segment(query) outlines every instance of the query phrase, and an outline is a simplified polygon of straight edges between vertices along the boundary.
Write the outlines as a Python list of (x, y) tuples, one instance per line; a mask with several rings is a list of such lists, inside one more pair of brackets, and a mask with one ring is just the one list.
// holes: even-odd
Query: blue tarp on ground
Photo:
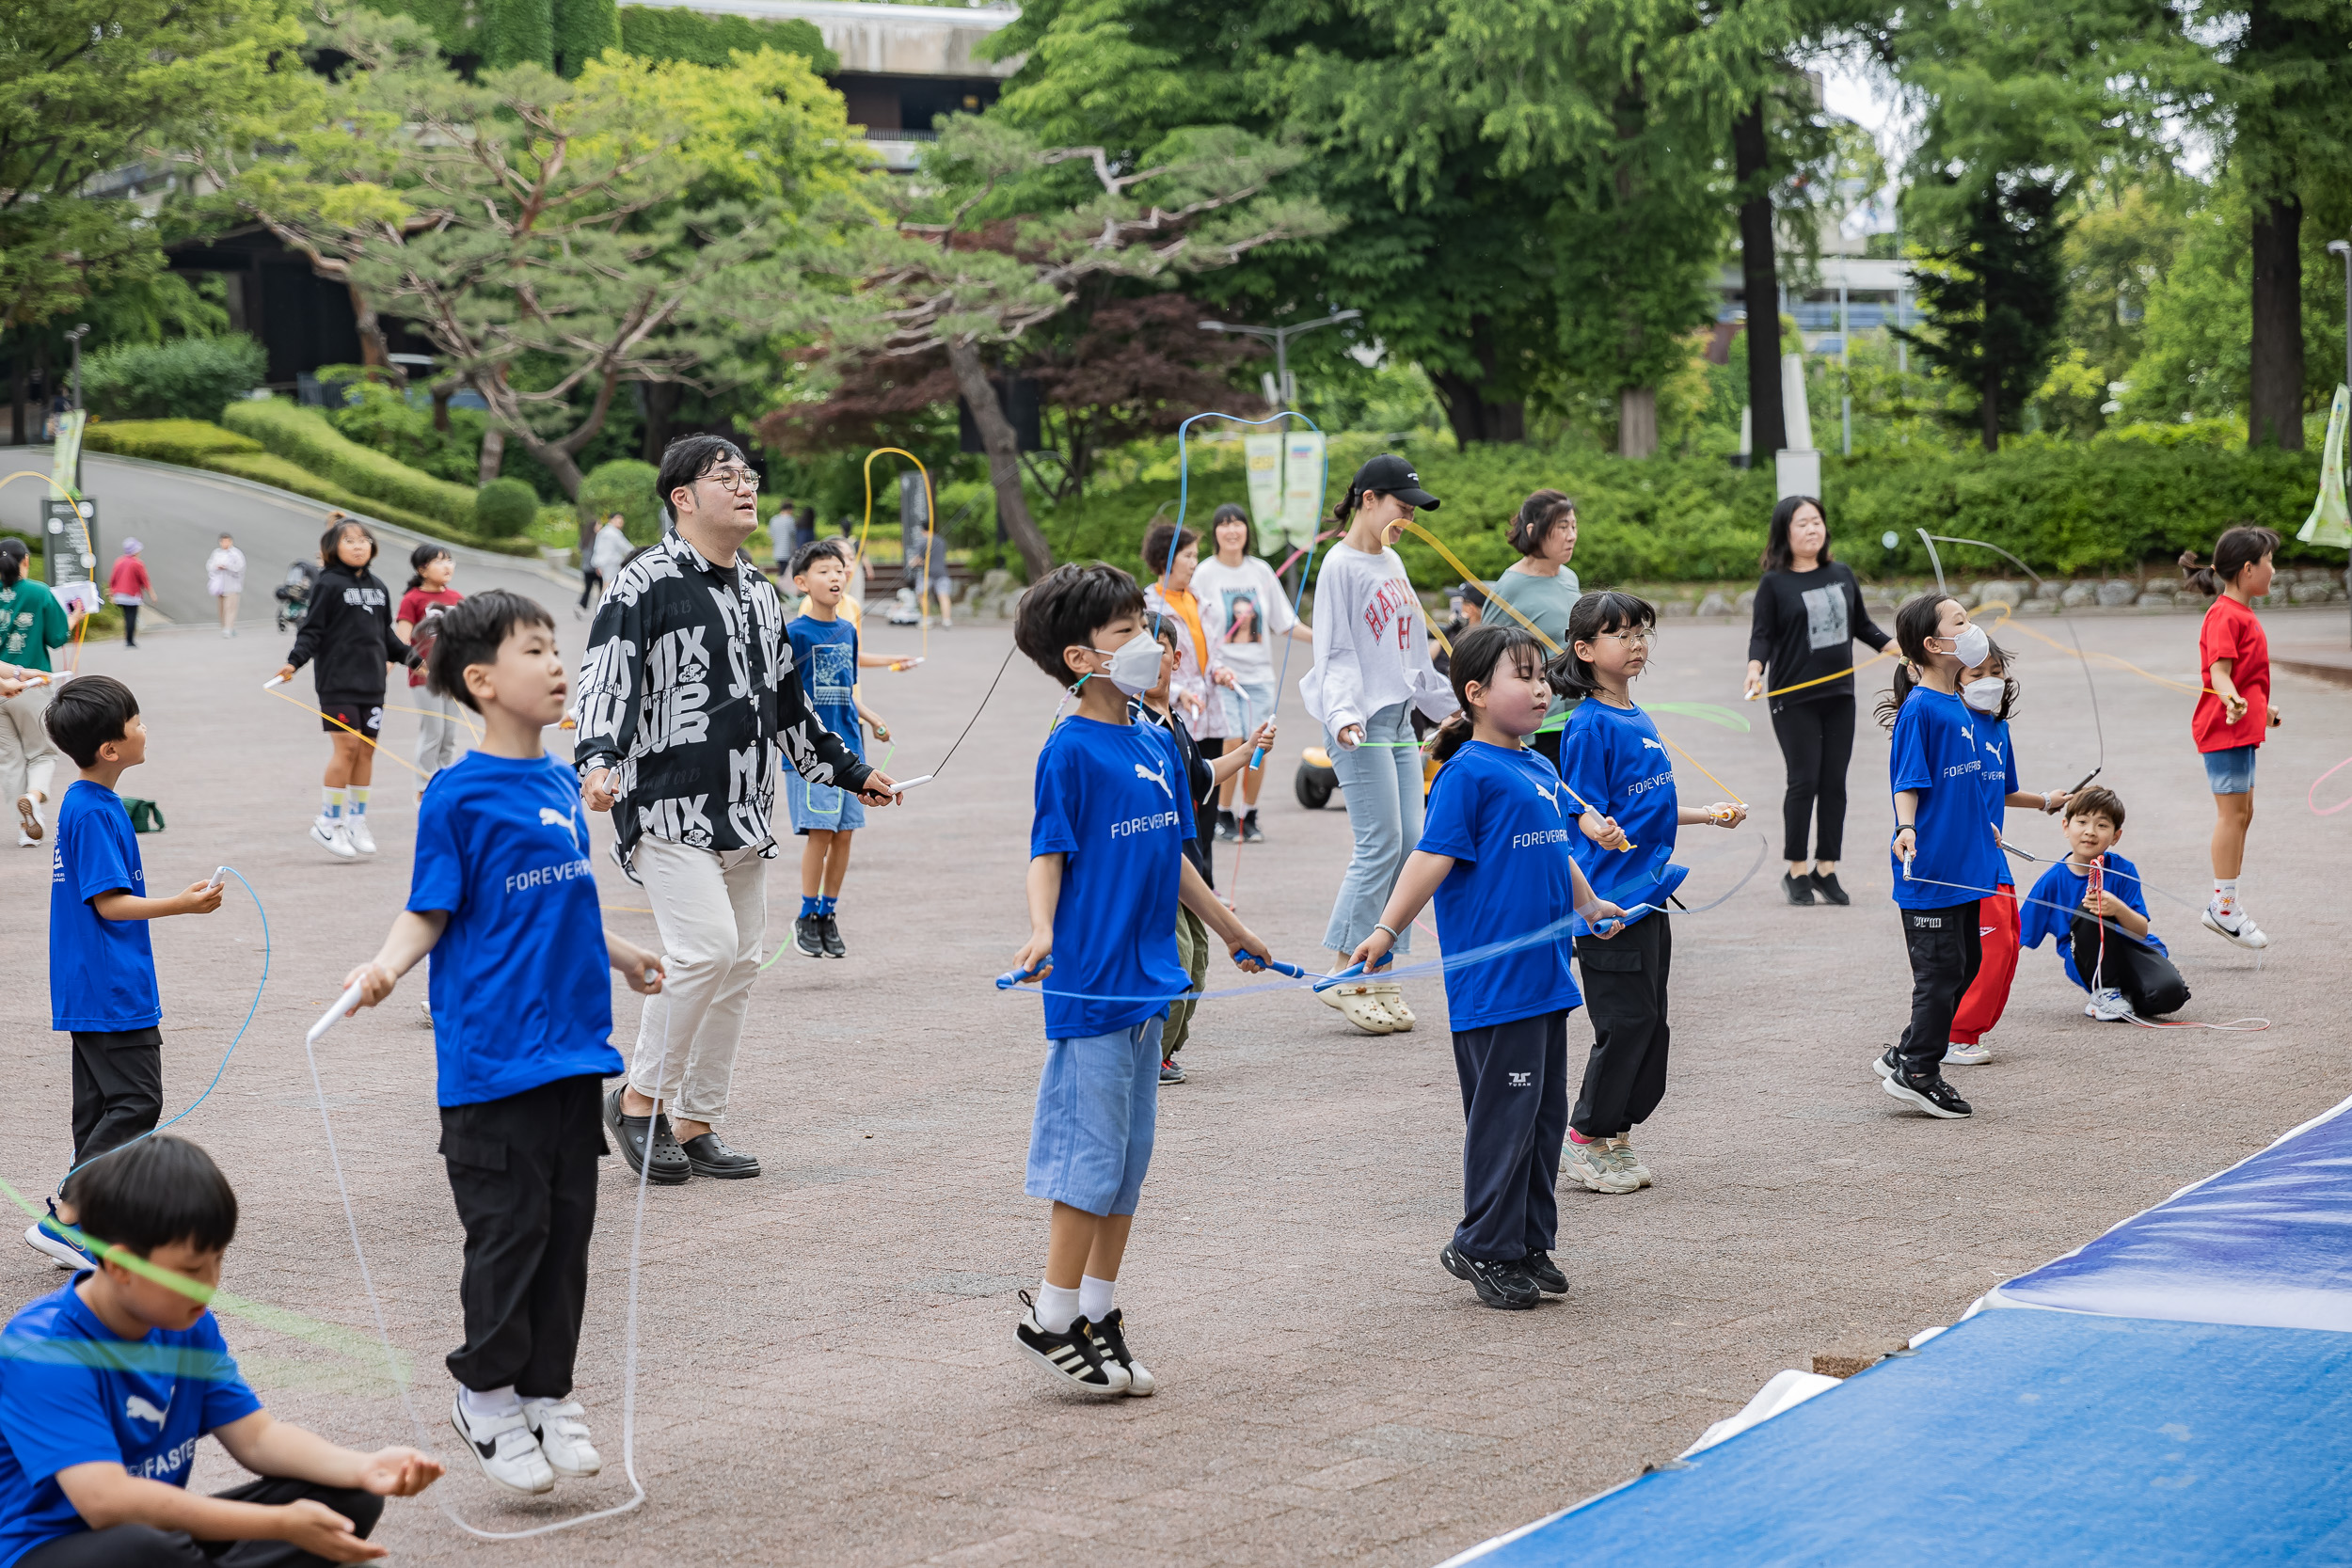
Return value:
[(1988, 1306), (2030, 1307), (2129, 1317), (2293, 1328), (2352, 1330), (2352, 1116), (2351, 1101), (2280, 1139), (2268, 1149), (2111, 1229), (2083, 1248), (1998, 1288), (1985, 1299)]
[(2050, 1311), (1989, 1311), (1688, 1461), (1685, 1468), (1654, 1473), (1495, 1546), (1476, 1559), (1477, 1568), (1565, 1568), (1610, 1560), (1653, 1568), (1675, 1565), (2042, 1563), (2186, 1564), (2352, 1561), (2352, 1335), (2090, 1316)]

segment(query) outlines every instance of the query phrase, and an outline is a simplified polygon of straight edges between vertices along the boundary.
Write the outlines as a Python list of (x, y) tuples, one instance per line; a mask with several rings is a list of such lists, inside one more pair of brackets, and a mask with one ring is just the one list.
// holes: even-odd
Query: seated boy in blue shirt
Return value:
[[(2070, 798), (2062, 810), (2071, 853), (2041, 876), (2019, 912), (2021, 946), (2037, 949), (2045, 936), (2053, 936), (2070, 979), (2092, 993), (2085, 1007), (2086, 1015), (2103, 1021), (2156, 1017), (2176, 1011), (2190, 999), (2190, 992), (2153, 930), (2137, 866), (2111, 849), (2122, 832), (2126, 810), (2117, 795), (2105, 787), (2090, 787)], [(2101, 886), (2096, 906), (2091, 907), (2090, 878), (2095, 866)]]
[[(243, 1380), (208, 1307), (237, 1224), (236, 1196), (213, 1162), (196, 1144), (169, 1135), (148, 1138), (74, 1174), (68, 1189), (83, 1222), (79, 1236), (103, 1261), (20, 1310), (0, 1334), (0, 1568), (175, 1568), (216, 1562), (293, 1568), (381, 1558), (386, 1551), (367, 1542), (387, 1496), (413, 1497), (443, 1474), (439, 1462), (405, 1447), (357, 1453), (270, 1416)], [(264, 1479), (208, 1497), (186, 1491), (198, 1440), (209, 1432), (238, 1463)]]
[(1192, 990), (1176, 948), (1176, 910), (1181, 902), (1218, 936), (1246, 971), (1256, 972), (1267, 948), (1213, 894), (1183, 853), (1195, 830), (1183, 756), (1168, 730), (1134, 721), (1128, 703), (1159, 682), (1162, 646), (1145, 626), (1143, 594), (1123, 570), (1102, 564), (1056, 568), (1023, 595), (1014, 628), (1017, 647), (1052, 679), (1073, 689), (1076, 712), (1056, 726), (1037, 762), (1032, 852), (1026, 882), (1031, 935), (1016, 956), (1015, 972), (1042, 982), (1046, 1048), (1026, 1167), (1025, 1193), (1053, 1203), (1044, 1282), (1016, 1331), (1020, 1345), (1063, 1386), (1089, 1394), (1151, 1395), (1156, 1382), (1129, 1352), (1113, 1292), (1153, 1143), (1163, 1027), (1170, 1004)]
[[(182, 913), (211, 913), (221, 906), (222, 889), (206, 880), (172, 896), (148, 897), (137, 837), (117, 786), (123, 772), (146, 760), (147, 734), (135, 694), (114, 677), (86, 674), (56, 688), (43, 719), (53, 740), (81, 769), (59, 804), (53, 845), (50, 936), (50, 983), (54, 1030), (70, 1032), (72, 1041), (73, 1169), (155, 1129), (161, 1110), (160, 1002), (148, 921)], [(38, 1223), (26, 1231), (27, 1243), (65, 1269), (89, 1268), (94, 1260)], [(67, 1227), (77, 1223), (72, 1205), (51, 1200), (51, 1214)]]
[(446, 1361), (459, 1386), (451, 1418), (491, 1481), (516, 1493), (545, 1493), (560, 1476), (595, 1476), (602, 1464), (572, 1389), (603, 1140), (601, 1081), (625, 1069), (612, 1045), (609, 965), (644, 995), (660, 991), (660, 958), (604, 931), (578, 784), (569, 767), (545, 754), (541, 734), (564, 715), (569, 682), (548, 610), (521, 595), (494, 589), (444, 610), (428, 664), (432, 688), (481, 714), (484, 735), (476, 750), (432, 778), (420, 809), (411, 895), (376, 957), (344, 978), (373, 1006), (428, 952), (444, 1160), (466, 1241), (461, 1291), (467, 1339)]

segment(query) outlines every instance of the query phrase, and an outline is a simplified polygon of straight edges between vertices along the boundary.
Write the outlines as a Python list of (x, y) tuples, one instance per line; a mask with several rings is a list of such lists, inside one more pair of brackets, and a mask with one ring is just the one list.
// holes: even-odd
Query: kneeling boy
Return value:
[(430, 686), (482, 715), (480, 747), (432, 778), (420, 809), (411, 895), (376, 957), (345, 977), (374, 1006), (428, 951), (444, 1161), (467, 1242), (461, 1287), (467, 1341), (446, 1358), (459, 1387), (451, 1418), (493, 1482), (520, 1493), (547, 1492), (560, 1476), (595, 1476), (601, 1463), (572, 1389), (603, 1140), (599, 1097), (603, 1079), (625, 1070), (612, 1045), (609, 963), (641, 994), (660, 990), (660, 958), (603, 929), (580, 790), (569, 768), (544, 753), (541, 733), (563, 718), (569, 686), (548, 611), (523, 596), (494, 589), (445, 610), (429, 660)]
[(1134, 721), (1128, 703), (1159, 682), (1162, 646), (1144, 627), (1143, 594), (1124, 571), (1103, 564), (1057, 568), (1024, 594), (1016, 619), (1015, 642), (1048, 676), (1073, 689), (1076, 711), (1055, 728), (1037, 762), (1031, 859), (1026, 882), (1031, 935), (1016, 957), (1015, 972), (1043, 980), (1046, 1046), (1026, 1169), (1025, 1193), (1053, 1202), (1043, 1285), (1016, 1331), (1022, 1348), (1065, 1386), (1086, 1393), (1150, 1395), (1155, 1380), (1130, 1354), (1112, 1295), (1153, 1144), (1163, 1027), (1170, 1004), (1192, 990), (1176, 948), (1176, 906), (1192, 911), (1252, 973), (1267, 949), (1210, 891), (1182, 851), (1195, 829), (1184, 760), (1168, 730)]
[[(103, 1261), (18, 1312), (0, 1335), (0, 1564), (11, 1568), (176, 1568), (211, 1562), (262, 1563), (286, 1568), (381, 1558), (386, 1551), (367, 1542), (387, 1496), (413, 1497), (443, 1474), (439, 1462), (405, 1447), (357, 1453), (270, 1416), (244, 1382), (208, 1307), (239, 1215), (234, 1192), (203, 1149), (177, 1136), (153, 1135), (79, 1170), (68, 1183), (83, 1245)], [(198, 1440), (208, 1433), (260, 1480), (211, 1497), (186, 1491)]]
[(2095, 786), (2074, 795), (2064, 808), (2064, 830), (2072, 850), (2039, 879), (2019, 913), (2021, 946), (2035, 949), (2051, 935), (2070, 978), (2091, 993), (2085, 1015), (2103, 1021), (2118, 1021), (2132, 1015), (2149, 1018), (2175, 1012), (2190, 999), (2190, 992), (2151, 926), (2147, 903), (2136, 865), (2111, 849), (2122, 832), (2126, 810), (2115, 792)]

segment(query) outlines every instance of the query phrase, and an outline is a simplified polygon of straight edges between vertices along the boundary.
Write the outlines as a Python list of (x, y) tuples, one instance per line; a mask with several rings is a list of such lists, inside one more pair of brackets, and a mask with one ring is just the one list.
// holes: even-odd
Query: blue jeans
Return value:
[[(1327, 751), (1343, 794), (1354, 835), (1354, 853), (1337, 896), (1323, 945), (1345, 955), (1372, 935), (1410, 851), (1417, 846), (1422, 824), (1422, 754), (1415, 746), (1406, 703), (1375, 711), (1364, 724), (1363, 745), (1346, 750), (1327, 734)], [(1392, 949), (1397, 955), (1409, 955), (1411, 927), (1408, 924)]]
[(1038, 1094), (1024, 1186), (1027, 1196), (1057, 1201), (1095, 1215), (1134, 1213), (1153, 1148), (1159, 1068), (1166, 1013), (1104, 1035), (1049, 1040)]

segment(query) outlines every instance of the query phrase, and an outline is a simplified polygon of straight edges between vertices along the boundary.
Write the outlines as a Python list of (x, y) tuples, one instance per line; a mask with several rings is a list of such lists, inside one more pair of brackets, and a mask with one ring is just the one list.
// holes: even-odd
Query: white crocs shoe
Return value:
[(1370, 987), (1371, 993), (1394, 1021), (1396, 1032), (1410, 1032), (1418, 1020), (1406, 1005), (1402, 996), (1401, 983), (1394, 980), (1374, 981)]
[(354, 849), (362, 854), (374, 854), (378, 850), (364, 815), (344, 818), (344, 829), (347, 838)]
[(467, 1412), (462, 1393), (453, 1397), (452, 1423), (471, 1449), (485, 1477), (502, 1488), (526, 1495), (541, 1495), (553, 1489), (556, 1475), (530, 1428), (522, 1408), (495, 1418), (477, 1418)]
[(1398, 1031), (1399, 1023), (1380, 1000), (1373, 985), (1359, 980), (1327, 988), (1319, 993), (1325, 1004), (1341, 1012), (1347, 1021), (1365, 1033), (1380, 1036)]
[(601, 1458), (591, 1440), (581, 1405), (574, 1400), (556, 1401), (536, 1399), (524, 1401), (523, 1411), (528, 1427), (538, 1438), (540, 1449), (550, 1468), (560, 1477), (590, 1477), (600, 1473)]

